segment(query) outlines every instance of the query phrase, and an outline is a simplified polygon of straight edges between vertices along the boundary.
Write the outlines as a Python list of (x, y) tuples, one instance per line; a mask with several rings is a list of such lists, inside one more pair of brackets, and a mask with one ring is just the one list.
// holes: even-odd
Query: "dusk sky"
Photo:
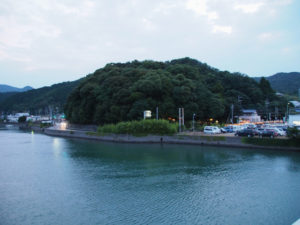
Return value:
[(191, 57), (221, 70), (227, 70), (231, 72), (239, 72), (252, 76), (268, 76), (280, 72), (300, 71), (300, 0), (147, 0), (110, 0), (2, 0), (0, 8), (0, 83), (20, 87), (28, 85), (36, 88), (61, 82), (75, 80), (82, 77), (111, 62), (126, 62), (134, 60), (148, 60), (168, 61), (176, 58)]

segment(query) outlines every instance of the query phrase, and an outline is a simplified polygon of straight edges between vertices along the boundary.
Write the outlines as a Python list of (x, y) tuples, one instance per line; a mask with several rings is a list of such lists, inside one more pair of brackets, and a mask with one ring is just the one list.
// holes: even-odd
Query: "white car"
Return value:
[(205, 126), (204, 129), (204, 133), (207, 134), (220, 134), (221, 132), (220, 128), (219, 128), (215, 126)]
[(286, 136), (286, 132), (281, 128), (271, 128), (275, 130), (276, 130), (277, 133), (281, 136)]

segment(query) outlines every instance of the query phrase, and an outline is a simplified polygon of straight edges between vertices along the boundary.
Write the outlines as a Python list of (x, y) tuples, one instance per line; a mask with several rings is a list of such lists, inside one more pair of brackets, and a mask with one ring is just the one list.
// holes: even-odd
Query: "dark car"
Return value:
[(259, 136), (263, 133), (264, 129), (261, 128), (258, 128), (254, 129), (254, 131), (255, 135)]
[(235, 133), (236, 136), (246, 136), (251, 137), (255, 136), (255, 130), (253, 129), (242, 129), (244, 130), (240, 130)]
[(273, 138), (279, 136), (279, 135), (276, 131), (276, 130), (271, 129), (267, 129), (263, 131), (260, 135), (260, 137), (268, 137)]

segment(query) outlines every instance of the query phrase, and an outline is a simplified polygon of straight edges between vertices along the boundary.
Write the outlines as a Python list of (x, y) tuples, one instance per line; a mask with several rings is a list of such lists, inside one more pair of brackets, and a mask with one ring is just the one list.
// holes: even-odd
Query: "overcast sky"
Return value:
[(190, 57), (206, 63), (218, 69), (244, 73), (250, 76), (266, 76), (281, 72), (300, 71), (300, 0), (96, 0), (1, 0), (0, 9), (0, 83), (20, 87), (30, 85), (36, 88), (64, 81), (74, 80), (93, 72), (111, 62), (127, 62), (135, 59), (142, 60), (147, 59), (165, 61), (177, 58)]

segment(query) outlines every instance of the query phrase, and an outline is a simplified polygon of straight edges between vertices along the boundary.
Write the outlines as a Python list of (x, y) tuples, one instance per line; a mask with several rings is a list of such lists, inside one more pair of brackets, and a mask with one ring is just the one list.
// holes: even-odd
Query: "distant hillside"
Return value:
[(34, 114), (41, 113), (48, 113), (49, 107), (55, 110), (62, 111), (67, 98), (72, 90), (79, 84), (82, 79), (71, 82), (65, 82), (53, 85), (48, 87), (44, 87), (23, 92), (19, 93), (0, 93), (0, 111), (11, 112), (29, 111)]
[[(300, 87), (300, 73), (298, 72), (292, 72), (290, 73), (278, 73), (272, 76), (266, 77), (265, 77), (270, 83), (273, 89), (279, 92), (289, 94), (297, 94)], [(260, 77), (256, 77), (255, 80), (259, 81), (260, 79)]]
[(12, 86), (1, 84), (0, 85), (0, 93), (13, 92), (24, 92), (30, 90), (34, 89), (33, 88), (29, 86), (27, 86), (23, 88), (17, 88)]
[(2, 92), (4, 93), (0, 93), (0, 106), (1, 104), (1, 103), (7, 99), (9, 97), (18, 93), (20, 92)]

